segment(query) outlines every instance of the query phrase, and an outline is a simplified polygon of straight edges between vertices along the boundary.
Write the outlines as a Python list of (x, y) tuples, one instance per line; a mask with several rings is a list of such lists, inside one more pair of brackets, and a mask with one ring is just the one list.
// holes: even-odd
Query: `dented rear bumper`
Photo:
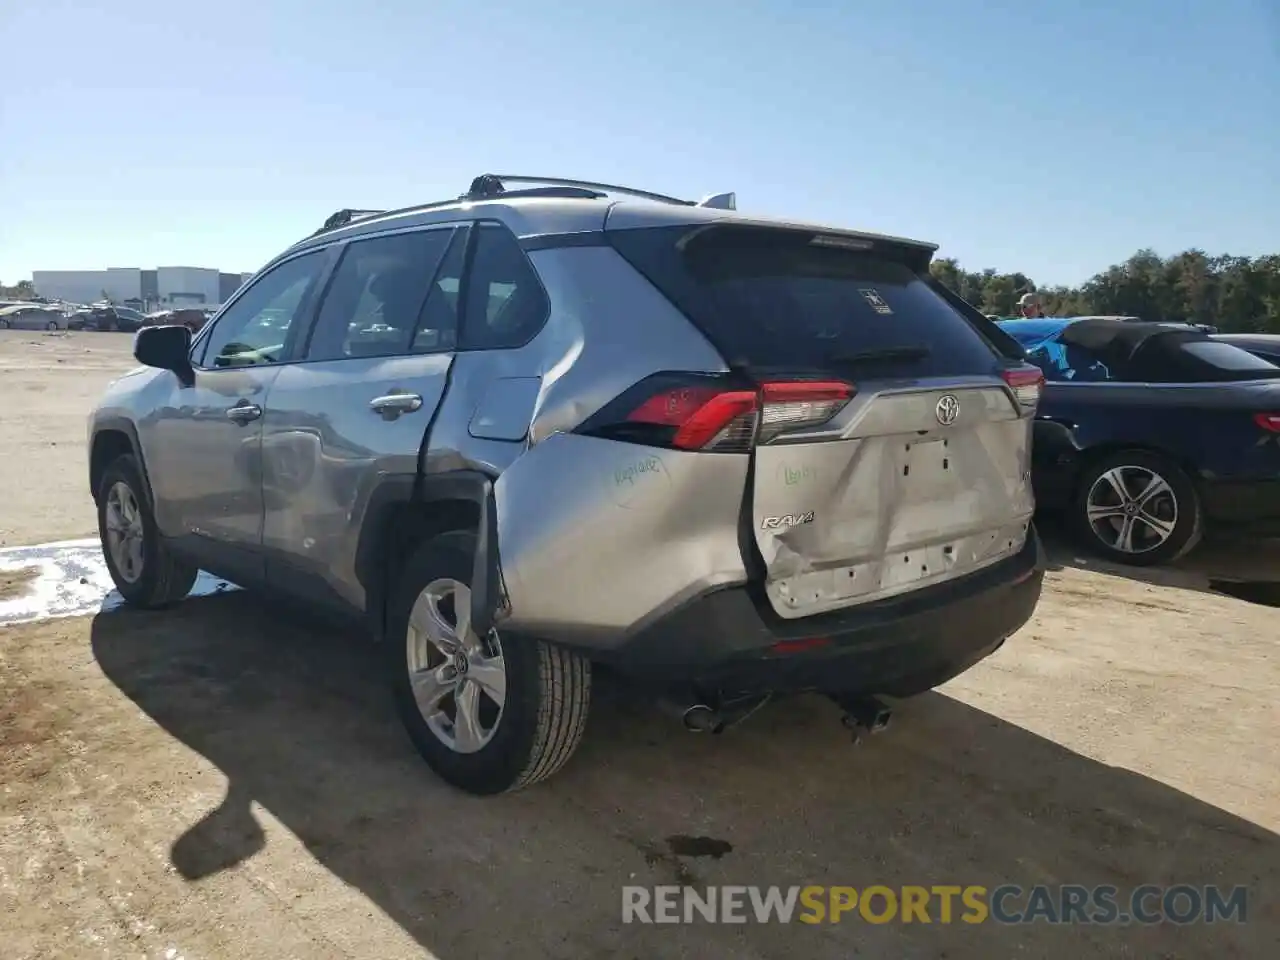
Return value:
[(495, 623), (499, 630), (562, 644), (641, 679), (674, 686), (694, 684), (725, 693), (808, 690), (907, 696), (943, 683), (989, 653), (1030, 618), (1040, 597), (1043, 551), (1033, 525), (1011, 554), (962, 575), (923, 585), (896, 584), (893, 594), (809, 615), (780, 616), (762, 581), (753, 580), (744, 560), (742, 491), (747, 483), (747, 457), (651, 449), (589, 437), (557, 434), (530, 449), (483, 491), (472, 590), (472, 623), (480, 632)]
[(635, 635), (607, 657), (609, 662), (636, 679), (662, 685), (687, 684), (728, 695), (770, 691), (780, 693), (810, 690), (905, 697), (921, 693), (954, 677), (993, 652), (1032, 617), (1041, 592), (1044, 567), (1043, 548), (1033, 527), (1020, 553), (970, 575), (874, 603), (796, 620), (777, 617), (763, 594), (749, 587), (733, 587), (705, 593)]

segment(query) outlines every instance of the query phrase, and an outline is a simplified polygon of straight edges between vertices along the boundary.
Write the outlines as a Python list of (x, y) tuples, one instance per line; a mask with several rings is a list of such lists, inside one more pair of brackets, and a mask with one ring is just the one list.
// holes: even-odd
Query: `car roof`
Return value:
[(1059, 333), (1069, 325), (1076, 322), (1076, 318), (1021, 318), (1017, 319), (996, 321), (999, 327), (1019, 341), (1033, 341), (1045, 339)]
[[(1097, 344), (1096, 348), (1106, 347), (1116, 340), (1125, 339), (1132, 343), (1134, 350), (1140, 341), (1164, 332), (1207, 334), (1201, 327), (1193, 324), (1163, 323), (1157, 320), (1139, 320), (1134, 317), (1117, 315), (1097, 316), (1051, 316), (995, 321), (1002, 330), (1024, 346), (1055, 337), (1062, 343), (1074, 342), (1078, 346)], [(1071, 334), (1063, 334), (1069, 328)]]
[(1230, 333), (1226, 334), (1215, 334), (1213, 338), (1231, 343), (1249, 343), (1264, 347), (1280, 348), (1280, 335), (1259, 333)]
[(749, 216), (737, 211), (671, 202), (622, 200), (606, 196), (553, 196), (537, 195), (439, 203), (361, 216), (347, 225), (321, 231), (298, 242), (277, 258), (367, 234), (479, 218), (500, 220), (520, 239), (540, 236), (595, 232), (611, 229), (723, 223), (807, 230), (839, 237), (909, 246), (930, 255), (938, 249), (936, 244), (888, 234), (766, 216)]
[(28, 302), (26, 303), (18, 303), (14, 305), (0, 308), (0, 314), (8, 315), (12, 315), (22, 312), (32, 311), (47, 312), (57, 312), (55, 308), (45, 304)]
[(1157, 341), (1164, 343), (1209, 340), (1209, 335), (1188, 324), (1123, 321), (1111, 318), (1089, 317), (1074, 321), (1059, 335), (1059, 342), (1066, 346), (1081, 347), (1113, 360), (1129, 360), (1145, 345)]
[(1080, 320), (1107, 320), (1129, 322), (1143, 322), (1140, 317), (1129, 315), (1081, 315), (1071, 319)]

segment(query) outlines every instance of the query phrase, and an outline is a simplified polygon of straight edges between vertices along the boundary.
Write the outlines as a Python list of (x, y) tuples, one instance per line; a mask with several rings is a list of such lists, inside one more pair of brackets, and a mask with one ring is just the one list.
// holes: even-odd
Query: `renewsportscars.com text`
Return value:
[(786, 887), (730, 886), (700, 888), (673, 886), (627, 886), (622, 888), (622, 919), (624, 923), (821, 923), (862, 922), (875, 924), (898, 923), (1099, 924), (1106, 925), (1247, 922), (1248, 888), (1181, 885), (1141, 885), (1124, 894), (1115, 886), (1017, 886), (944, 885), (891, 887), (876, 885), (864, 887), (811, 885)]

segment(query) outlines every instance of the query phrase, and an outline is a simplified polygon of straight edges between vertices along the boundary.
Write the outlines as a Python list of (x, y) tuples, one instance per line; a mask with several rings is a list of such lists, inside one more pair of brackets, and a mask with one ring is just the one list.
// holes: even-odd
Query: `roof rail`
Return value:
[(348, 225), (354, 221), (387, 212), (382, 210), (369, 210), (346, 208), (336, 212), (328, 217), (322, 226), (317, 230), (313, 236)]
[[(736, 210), (736, 194), (731, 192), (708, 195), (699, 201), (686, 200), (648, 191), (617, 185), (561, 178), (484, 174), (473, 179), (468, 192), (454, 199), (417, 204), (394, 210), (381, 210), (345, 208), (330, 215), (311, 238), (343, 227), (362, 219), (392, 213), (404, 213), (463, 202), (503, 198), (549, 197), (583, 199), (600, 199), (611, 193), (625, 194), (668, 204), (730, 210)], [(542, 184), (545, 186), (516, 190), (506, 190), (505, 182)]]
[(555, 195), (559, 196), (572, 195), (565, 192), (523, 190), (512, 192), (506, 189), (506, 182), (534, 183), (551, 185), (557, 187), (593, 192), (595, 196), (602, 196), (606, 193), (619, 193), (659, 202), (685, 206), (697, 206), (731, 210), (736, 209), (736, 198), (734, 193), (711, 194), (700, 201), (691, 201), (649, 191), (612, 184), (563, 178), (492, 174), (485, 174), (473, 179), (469, 192), (459, 199), (468, 200), (490, 199), (503, 196)]

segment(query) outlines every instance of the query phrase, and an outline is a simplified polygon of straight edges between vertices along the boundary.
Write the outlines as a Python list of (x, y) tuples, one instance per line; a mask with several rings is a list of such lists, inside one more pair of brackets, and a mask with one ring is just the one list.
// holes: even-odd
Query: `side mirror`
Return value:
[(188, 327), (175, 325), (142, 328), (136, 335), (134, 347), (134, 358), (144, 366), (173, 371), (184, 384), (190, 386), (194, 381), (189, 355), (192, 336)]

